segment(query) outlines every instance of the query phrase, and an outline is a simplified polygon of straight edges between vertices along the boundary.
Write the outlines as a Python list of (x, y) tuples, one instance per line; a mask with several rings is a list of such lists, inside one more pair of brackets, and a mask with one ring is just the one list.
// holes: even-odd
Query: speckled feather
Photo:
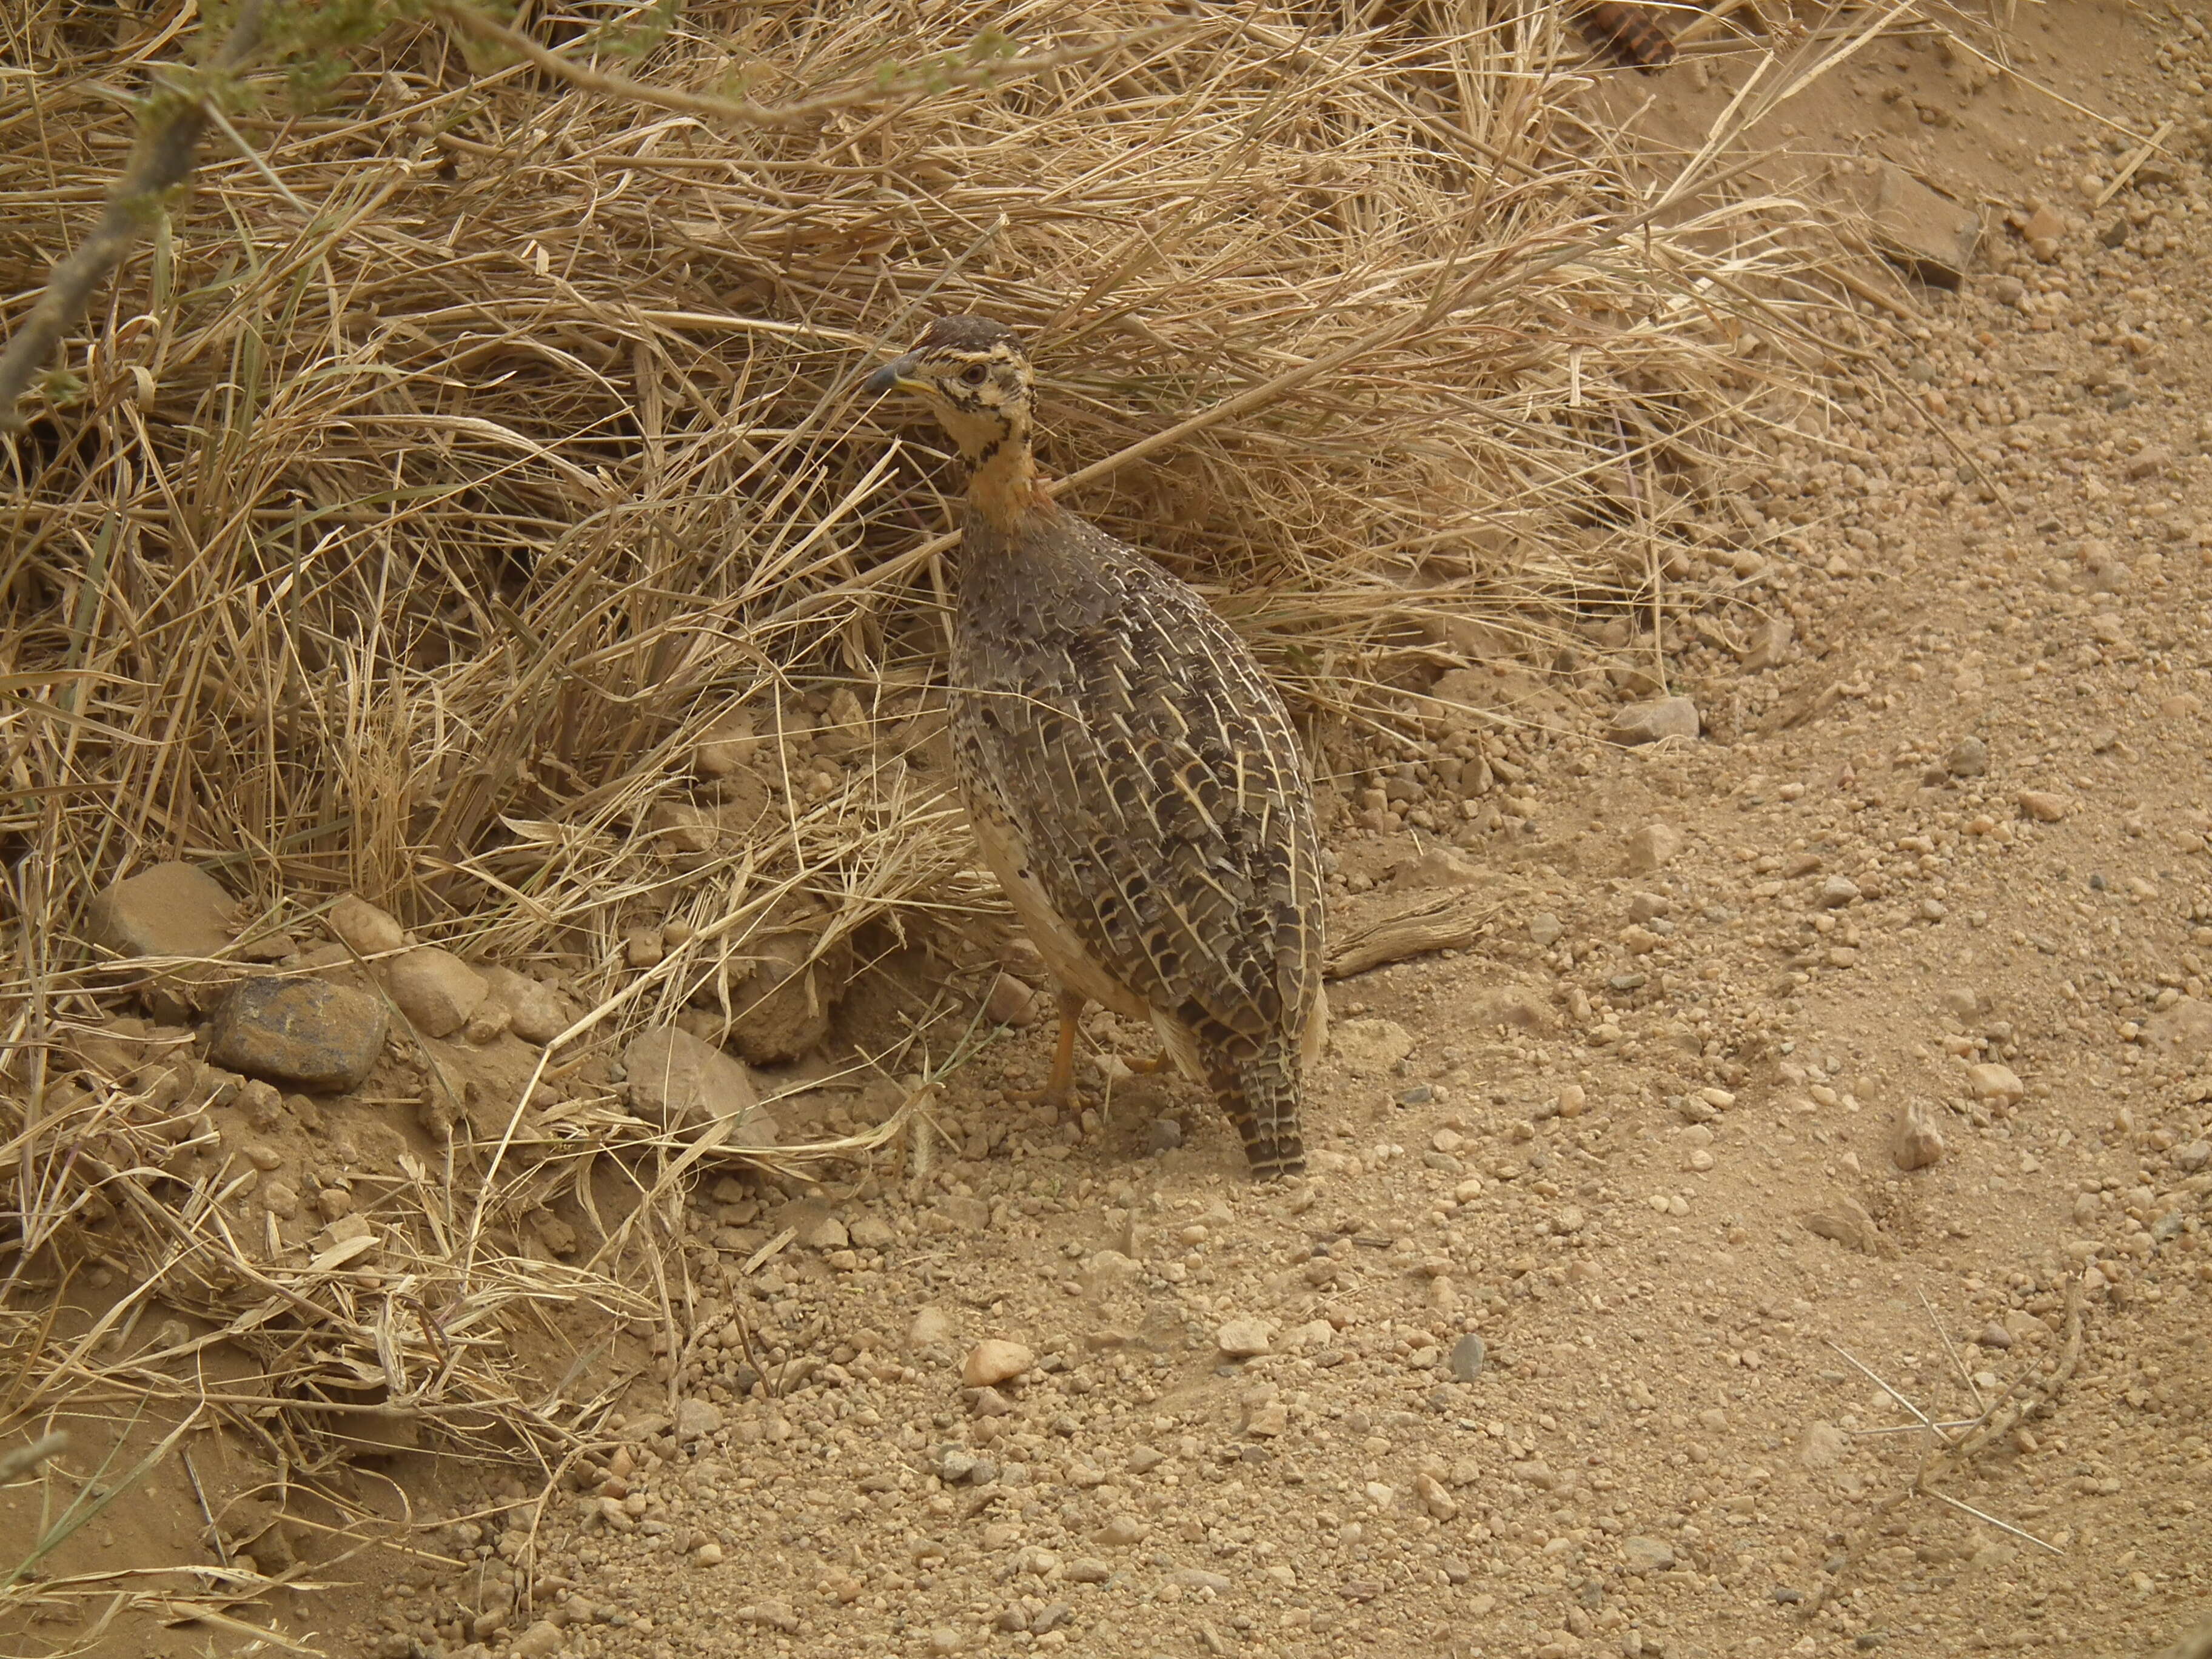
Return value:
[[(1323, 927), (1322, 879), (1309, 785), (1290, 720), (1244, 646), (1192, 588), (1084, 520), (1042, 501), (1010, 530), (971, 510), (964, 532), (952, 665), (953, 740), (972, 815), (1010, 841), (1057, 920), (1094, 963), (1188, 1035), (1193, 1058), (1243, 1138), (1255, 1174), (1301, 1170), (1300, 1066), (1318, 1024)], [(1077, 984), (1110, 1006), (1124, 1000)]]

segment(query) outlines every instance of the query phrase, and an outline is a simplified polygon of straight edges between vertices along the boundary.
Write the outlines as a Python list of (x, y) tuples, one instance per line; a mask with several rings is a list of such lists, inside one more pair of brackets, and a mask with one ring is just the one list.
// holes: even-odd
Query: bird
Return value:
[(1189, 584), (1053, 500), (1035, 463), (1035, 374), (1016, 333), (990, 318), (955, 314), (931, 321), (913, 349), (876, 368), (864, 389), (918, 395), (958, 448), (969, 468), (950, 654), (949, 714), (956, 776), (980, 849), (1060, 988), (1058, 1044), (1042, 1097), (1064, 1105), (1070, 1093), (1079, 1015), (1091, 1001), (1153, 1027), (1168, 1062), (1211, 1092), (1241, 1138), (1252, 1176), (1263, 1181), (1304, 1172), (1303, 1075), (1325, 1042), (1324, 876), (1308, 769), (1285, 706), (1245, 644)]

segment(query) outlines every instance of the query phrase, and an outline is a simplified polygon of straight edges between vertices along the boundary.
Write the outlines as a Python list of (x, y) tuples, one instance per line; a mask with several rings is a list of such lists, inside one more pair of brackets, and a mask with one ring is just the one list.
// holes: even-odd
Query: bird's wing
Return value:
[(1083, 946), (1133, 990), (1219, 1047), (1248, 1055), (1286, 1034), (1296, 1042), (1317, 997), (1322, 951), (1322, 878), (1306, 773), (1285, 709), (1243, 644), (1194, 591), (1133, 554), (1099, 573), (1106, 589), (1073, 617), (1031, 614), (1018, 674), (995, 675), (983, 653), (966, 726), (1027, 847), (1033, 877)]

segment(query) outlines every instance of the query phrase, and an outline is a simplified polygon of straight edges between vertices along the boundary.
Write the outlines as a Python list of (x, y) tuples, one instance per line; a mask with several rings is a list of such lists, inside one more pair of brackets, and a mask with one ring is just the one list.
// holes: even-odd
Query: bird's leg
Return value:
[(1078, 1021), (1087, 1000), (1081, 994), (1063, 988), (1058, 999), (1059, 1030), (1054, 1060), (1045, 1085), (1039, 1091), (1012, 1091), (1060, 1111), (1067, 1106), (1073, 1096), (1075, 1048), (1079, 1029)]

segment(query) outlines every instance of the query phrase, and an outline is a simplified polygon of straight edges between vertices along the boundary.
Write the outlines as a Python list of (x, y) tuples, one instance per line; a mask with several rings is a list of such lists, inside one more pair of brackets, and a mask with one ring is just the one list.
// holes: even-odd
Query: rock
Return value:
[(371, 957), (396, 952), (405, 945), (404, 933), (398, 921), (385, 910), (350, 893), (338, 900), (325, 916), (325, 926), (335, 939), (360, 957)]
[(1409, 1056), (1415, 1044), (1410, 1031), (1395, 1022), (1380, 1018), (1361, 1018), (1333, 1022), (1328, 1035), (1333, 1051), (1347, 1070), (1358, 1076), (1382, 1076)]
[(1681, 852), (1686, 839), (1680, 830), (1664, 823), (1652, 823), (1633, 833), (1627, 841), (1627, 866), (1631, 873), (1650, 873), (1664, 866)]
[(715, 778), (727, 777), (746, 767), (762, 740), (755, 734), (751, 715), (744, 709), (733, 709), (717, 719), (704, 732), (694, 753), (694, 767), (702, 775)]
[(630, 1108), (637, 1115), (661, 1127), (676, 1130), (724, 1120), (731, 1125), (726, 1146), (774, 1146), (777, 1132), (774, 1120), (762, 1111), (750, 1073), (740, 1061), (676, 1027), (659, 1027), (641, 1034), (630, 1043), (624, 1054)]
[(1172, 1116), (1164, 1115), (1153, 1119), (1146, 1130), (1145, 1146), (1147, 1155), (1157, 1156), (1176, 1150), (1183, 1143), (1183, 1128), (1179, 1120)]
[(690, 1443), (708, 1438), (724, 1426), (724, 1415), (720, 1407), (711, 1401), (686, 1395), (678, 1401), (674, 1409), (672, 1428), (675, 1437), (680, 1443)]
[(1686, 696), (1675, 696), (1626, 705), (1614, 712), (1607, 731), (1607, 739), (1618, 744), (1632, 747), (1670, 738), (1696, 739), (1703, 728), (1698, 711), (1693, 701)]
[(1951, 776), (1963, 778), (1983, 776), (1987, 772), (1989, 756), (1986, 743), (1978, 737), (1968, 735), (1960, 738), (1952, 746), (1945, 763), (1945, 769)]
[(2039, 822), (2053, 823), (2064, 819), (2069, 809), (2065, 798), (2054, 793), (2039, 791), (2021, 791), (2016, 798), (2018, 806), (2024, 815)]
[(896, 1233), (889, 1222), (880, 1216), (872, 1212), (860, 1216), (849, 1224), (848, 1231), (851, 1244), (860, 1249), (879, 1250), (890, 1249), (896, 1243)]
[(1621, 1548), (1626, 1571), (1635, 1577), (1670, 1571), (1675, 1564), (1674, 1553), (1664, 1540), (1644, 1535), (1628, 1535), (1622, 1540)]
[(2154, 1016), (2148, 1023), (2150, 1037), (2161, 1048), (2179, 1057), (2192, 1058), (2212, 1053), (2212, 1004), (2185, 995), (2168, 1009)]
[(1836, 908), (1846, 907), (1863, 896), (1859, 886), (1849, 878), (1833, 874), (1824, 880), (1820, 890), (1818, 902), (1822, 908)]
[(2212, 1141), (2200, 1138), (2174, 1150), (2172, 1158), (2176, 1166), (2185, 1173), (2197, 1173), (2212, 1164)]
[(507, 1651), (517, 1659), (550, 1659), (562, 1652), (565, 1639), (562, 1627), (549, 1620), (541, 1620), (533, 1622), (512, 1641)]
[(1789, 661), (1794, 653), (1796, 630), (1794, 621), (1784, 616), (1769, 617), (1756, 631), (1755, 637), (1741, 655), (1742, 666), (1748, 672), (1761, 672), (1779, 666)]
[(356, 1086), (368, 1076), (383, 1051), (388, 1019), (383, 1000), (370, 994), (319, 981), (255, 977), (237, 983), (218, 1007), (211, 1028), (208, 1058), (214, 1065), (257, 1079), (322, 1091), (342, 1091)]
[(1816, 1422), (1807, 1429), (1799, 1446), (1800, 1461), (1805, 1467), (1817, 1468), (1832, 1467), (1841, 1460), (1848, 1449), (1849, 1442), (1841, 1429), (1824, 1422)]
[(1018, 1028), (1029, 1027), (1038, 1019), (1037, 998), (1031, 987), (1012, 975), (1002, 970), (996, 975), (985, 1004), (985, 1017), (994, 1024)]
[(1148, 1535), (1148, 1529), (1144, 1522), (1134, 1516), (1124, 1513), (1111, 1516), (1095, 1535), (1098, 1542), (1109, 1547), (1128, 1547), (1142, 1541)]
[(1480, 1025), (1497, 1025), (1534, 1032), (1547, 1032), (1555, 1024), (1550, 1006), (1540, 993), (1528, 987), (1509, 987), (1486, 993), (1475, 1006), (1474, 1020)]
[(1899, 1170), (1911, 1171), (1932, 1166), (1942, 1157), (1945, 1148), (1943, 1139), (1924, 1104), (1913, 1101), (1902, 1107), (1892, 1137), (1892, 1158)]
[(1549, 912), (1541, 912), (1532, 917), (1528, 924), (1528, 930), (1531, 939), (1540, 949), (1547, 949), (1562, 937), (1565, 932), (1564, 925), (1557, 915)]
[(521, 1041), (539, 1045), (547, 1043), (566, 1029), (571, 1019), (558, 994), (550, 987), (508, 968), (496, 967), (485, 971), (490, 994), (507, 1008), (509, 1015), (509, 1030)]
[(1446, 1360), (1447, 1368), (1456, 1381), (1466, 1383), (1475, 1382), (1481, 1372), (1486, 1356), (1486, 1346), (1480, 1335), (1470, 1332), (1459, 1338), (1450, 1350)]
[(123, 958), (198, 958), (195, 965), (180, 966), (155, 976), (141, 993), (156, 1018), (175, 1021), (215, 1000), (238, 970), (204, 959), (220, 957), (234, 942), (234, 900), (219, 883), (195, 866), (171, 861), (113, 883), (93, 900), (87, 917), (91, 941)]
[(1462, 886), (1483, 882), (1487, 877), (1482, 866), (1456, 850), (1445, 847), (1431, 847), (1418, 857), (1401, 860), (1393, 867), (1392, 878), (1398, 886), (1409, 889)]
[(394, 1003), (418, 1034), (434, 1038), (447, 1037), (465, 1026), (490, 989), (485, 979), (454, 954), (437, 947), (422, 946), (387, 960), (382, 966), (383, 977)]
[(842, 939), (827, 945), (817, 957), (814, 933), (793, 929), (756, 937), (746, 947), (757, 960), (754, 972), (735, 997), (738, 1012), (729, 1028), (728, 1041), (746, 1060), (756, 1065), (777, 1064), (797, 1058), (816, 1047), (827, 1033), (831, 1012), (844, 990), (851, 972), (851, 948)]
[(937, 1306), (927, 1304), (916, 1310), (909, 1323), (906, 1340), (910, 1352), (945, 1344), (953, 1337), (954, 1327), (948, 1315)]
[(1871, 240), (1881, 254), (1934, 285), (1956, 289), (1971, 264), (1983, 231), (1979, 210), (1940, 193), (1893, 163), (1883, 161), (1859, 179), (1858, 203), (1867, 216)]
[(2021, 1080), (2011, 1068), (1994, 1062), (1971, 1066), (1966, 1072), (1969, 1091), (1978, 1099), (1997, 1102), (2008, 1106), (2023, 1099), (2026, 1091)]
[(1222, 1353), (1232, 1358), (1252, 1358), (1269, 1352), (1271, 1346), (1270, 1328), (1262, 1322), (1251, 1319), (1236, 1319), (1223, 1323), (1216, 1331), (1217, 1346)]
[(962, 1370), (963, 1386), (971, 1389), (981, 1389), (1014, 1380), (1030, 1370), (1036, 1357), (1025, 1345), (1002, 1339), (988, 1339), (975, 1344), (966, 1355)]
[(1999, 1352), (2009, 1351), (2014, 1345), (2014, 1339), (2011, 1332), (2002, 1322), (1991, 1322), (1975, 1337), (1975, 1341), (1980, 1346)]

